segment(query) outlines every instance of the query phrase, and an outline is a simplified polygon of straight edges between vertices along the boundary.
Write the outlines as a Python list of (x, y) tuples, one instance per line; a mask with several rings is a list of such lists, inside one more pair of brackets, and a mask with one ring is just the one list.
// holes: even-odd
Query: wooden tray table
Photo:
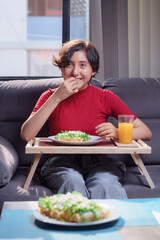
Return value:
[(25, 153), (28, 154), (35, 154), (29, 173), (24, 185), (24, 189), (27, 190), (30, 184), (41, 157), (43, 153), (44, 154), (129, 154), (131, 155), (141, 174), (144, 175), (151, 189), (155, 188), (155, 186), (147, 171), (139, 154), (150, 154), (151, 152), (151, 147), (149, 146), (141, 140), (135, 141), (133, 140), (131, 145), (120, 145), (116, 142), (115, 141), (114, 143), (112, 139), (109, 139), (104, 142), (99, 143), (95, 145), (83, 145), (79, 146), (75, 145), (76, 146), (70, 145), (62, 145), (54, 143), (53, 141), (47, 138), (35, 138), (28, 142), (25, 148)]

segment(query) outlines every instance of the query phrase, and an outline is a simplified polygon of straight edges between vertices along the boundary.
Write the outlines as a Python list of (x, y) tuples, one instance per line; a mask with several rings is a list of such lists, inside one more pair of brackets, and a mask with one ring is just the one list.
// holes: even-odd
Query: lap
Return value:
[(94, 165), (86, 175), (86, 178), (97, 178), (101, 179), (106, 178), (116, 178), (120, 179), (123, 178), (124, 175), (122, 171), (114, 164), (108, 163), (110, 164), (103, 163), (102, 165), (102, 162), (99, 166), (95, 166), (94, 168)]
[(117, 165), (112, 159), (108, 159), (104, 156), (94, 155), (56, 155), (48, 160), (41, 170), (41, 175), (46, 185), (52, 189), (56, 189), (57, 192), (59, 188), (60, 189), (68, 189), (69, 192), (71, 189), (76, 190), (80, 189), (83, 194), (83, 187), (84, 189), (84, 194), (87, 194), (88, 189), (90, 193), (97, 190), (100, 197), (100, 190), (96, 188), (106, 189), (106, 185), (115, 185), (115, 188), (123, 187), (120, 185), (120, 183), (123, 178), (123, 173)]
[(103, 155), (94, 155), (96, 154), (90, 155), (79, 155), (69, 154), (67, 155), (57, 155), (50, 158), (47, 161), (42, 168), (42, 172), (56, 172), (57, 170), (66, 171), (69, 169), (71, 169), (78, 172), (83, 175), (84, 175), (89, 172), (93, 173), (98, 174), (98, 172), (109, 172), (109, 171), (114, 174), (118, 171), (122, 172), (123, 164), (117, 161), (115, 161)]

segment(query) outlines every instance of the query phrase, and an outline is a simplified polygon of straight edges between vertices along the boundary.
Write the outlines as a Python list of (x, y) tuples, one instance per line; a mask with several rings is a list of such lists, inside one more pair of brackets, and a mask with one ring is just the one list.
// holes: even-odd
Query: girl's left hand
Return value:
[(119, 137), (118, 127), (117, 129), (112, 123), (108, 122), (105, 123), (102, 123), (96, 126), (96, 131), (94, 132), (100, 136), (101, 137), (105, 137), (103, 138), (109, 137), (113, 137), (111, 138), (118, 139)]

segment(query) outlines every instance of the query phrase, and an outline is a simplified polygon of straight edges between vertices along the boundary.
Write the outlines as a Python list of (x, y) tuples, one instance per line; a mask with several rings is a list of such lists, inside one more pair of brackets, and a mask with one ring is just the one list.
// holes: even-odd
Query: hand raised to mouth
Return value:
[(66, 79), (57, 89), (55, 93), (55, 94), (57, 98), (57, 100), (58, 98), (60, 102), (63, 100), (76, 93), (79, 91), (77, 87), (77, 80), (76, 82), (74, 77), (69, 77), (71, 78)]

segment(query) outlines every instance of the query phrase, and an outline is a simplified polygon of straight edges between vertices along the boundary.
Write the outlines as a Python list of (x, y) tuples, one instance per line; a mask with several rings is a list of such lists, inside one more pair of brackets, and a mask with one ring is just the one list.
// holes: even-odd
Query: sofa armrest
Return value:
[(0, 187), (1, 187), (7, 184), (10, 180), (14, 174), (18, 166), (19, 162), (19, 158), (17, 153), (15, 149), (11, 143), (6, 139), (0, 136)]

